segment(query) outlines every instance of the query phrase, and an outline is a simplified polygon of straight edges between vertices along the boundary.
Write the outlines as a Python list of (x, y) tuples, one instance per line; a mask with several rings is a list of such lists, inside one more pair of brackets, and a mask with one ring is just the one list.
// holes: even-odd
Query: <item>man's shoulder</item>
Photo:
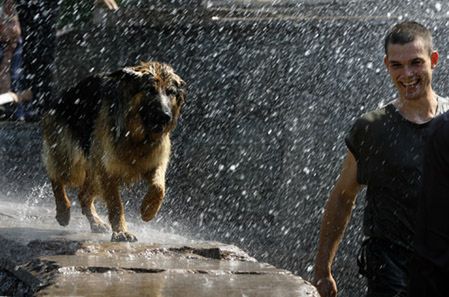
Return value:
[(373, 123), (384, 120), (392, 111), (393, 106), (391, 102), (376, 109), (367, 112), (363, 114), (359, 117), (357, 121), (360, 122), (369, 123)]
[(433, 132), (437, 131), (441, 129), (446, 129), (444, 130), (449, 131), (449, 110), (445, 110), (437, 116), (436, 116), (432, 122), (432, 128)]
[(358, 135), (366, 135), (371, 134), (376, 131), (384, 131), (386, 126), (391, 126), (391, 120), (395, 117), (393, 116), (394, 110), (394, 106), (390, 103), (375, 109), (367, 112), (363, 114), (356, 119), (352, 125), (351, 130), (351, 134)]

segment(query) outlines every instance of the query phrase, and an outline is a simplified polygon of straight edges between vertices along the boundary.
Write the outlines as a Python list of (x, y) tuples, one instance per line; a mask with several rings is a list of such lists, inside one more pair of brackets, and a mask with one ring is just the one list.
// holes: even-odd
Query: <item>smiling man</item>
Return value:
[(432, 119), (449, 108), (449, 101), (437, 95), (432, 89), (432, 73), (438, 63), (438, 53), (433, 49), (431, 32), (419, 23), (406, 21), (396, 25), (389, 30), (385, 38), (385, 55), (384, 62), (398, 93), (398, 98), (381, 108), (362, 115), (355, 123), (345, 140), (348, 150), (341, 172), (326, 204), (321, 226), (318, 252), (316, 257), (314, 281), (322, 297), (336, 296), (337, 292), (336, 282), (332, 274), (332, 264), (340, 242), (350, 218), (357, 195), (363, 186), (367, 186), (363, 232), (365, 237), (358, 259), (360, 271), (367, 279), (368, 283), (367, 297), (407, 296), (408, 266), (412, 254), (416, 205), (421, 187), (423, 149)]

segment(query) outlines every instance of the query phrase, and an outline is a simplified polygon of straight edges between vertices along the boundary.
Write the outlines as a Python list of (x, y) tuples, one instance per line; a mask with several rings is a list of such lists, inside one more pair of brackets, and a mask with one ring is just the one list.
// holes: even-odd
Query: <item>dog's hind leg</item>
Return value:
[(162, 204), (165, 194), (165, 175), (167, 164), (163, 164), (156, 169), (146, 174), (145, 177), (148, 182), (148, 190), (142, 202), (140, 210), (141, 210), (141, 216), (144, 221), (148, 221), (154, 218), (158, 212)]
[(110, 231), (109, 225), (102, 220), (98, 215), (94, 203), (94, 198), (96, 194), (93, 190), (91, 183), (89, 182), (89, 178), (86, 178), (86, 182), (83, 185), (79, 192), (78, 196), (81, 206), (83, 215), (85, 215), (89, 222), (91, 229), (92, 233), (106, 233)]
[(120, 197), (119, 188), (119, 184), (117, 179), (107, 177), (104, 173), (101, 178), (101, 183), (102, 193), (103, 197), (106, 202), (108, 210), (109, 218), (113, 233), (110, 241), (117, 242), (121, 242), (125, 241), (129, 242), (133, 242), (137, 241), (136, 236), (128, 232), (125, 217), (124, 211), (124, 207)]
[(60, 225), (65, 226), (69, 225), (70, 217), (70, 211), (71, 205), (70, 201), (67, 196), (63, 183), (52, 180), (51, 179), (52, 189), (55, 197), (56, 207), (56, 219)]

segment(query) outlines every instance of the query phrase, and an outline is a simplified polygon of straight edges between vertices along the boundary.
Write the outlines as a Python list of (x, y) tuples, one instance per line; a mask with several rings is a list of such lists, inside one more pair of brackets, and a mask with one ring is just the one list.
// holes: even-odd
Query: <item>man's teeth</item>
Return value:
[(414, 82), (409, 82), (407, 83), (403, 82), (403, 85), (407, 87), (416, 85), (417, 83), (417, 81), (412, 81)]

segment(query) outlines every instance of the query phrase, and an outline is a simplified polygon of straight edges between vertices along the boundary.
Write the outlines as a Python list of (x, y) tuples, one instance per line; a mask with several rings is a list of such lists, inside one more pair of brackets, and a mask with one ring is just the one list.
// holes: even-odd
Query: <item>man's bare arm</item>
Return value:
[(319, 245), (315, 262), (314, 281), (322, 297), (334, 297), (337, 293), (336, 283), (332, 275), (331, 268), (339, 245), (351, 216), (356, 197), (361, 187), (357, 180), (357, 164), (355, 158), (349, 150), (343, 163), (340, 175), (330, 194), (328, 201), (326, 203), (320, 229)]

